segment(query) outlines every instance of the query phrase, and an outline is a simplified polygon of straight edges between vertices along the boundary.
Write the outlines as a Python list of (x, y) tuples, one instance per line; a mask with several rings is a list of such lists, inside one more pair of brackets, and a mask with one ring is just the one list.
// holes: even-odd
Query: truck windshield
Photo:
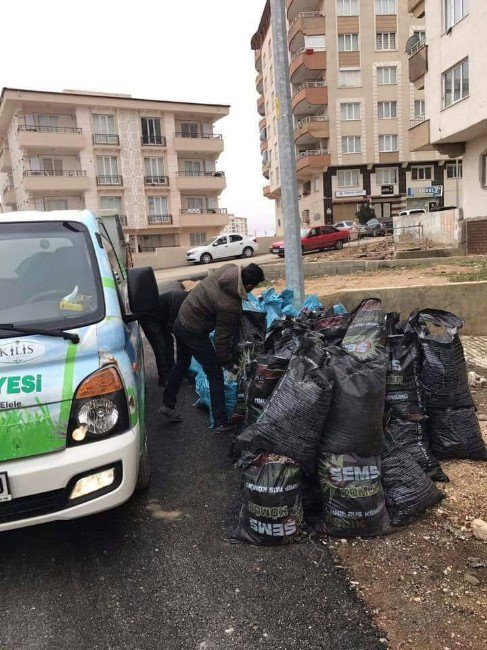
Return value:
[[(73, 222), (30, 222), (26, 223), (2, 224), (0, 234), (0, 324), (7, 323), (13, 326), (49, 329), (71, 329), (101, 321), (104, 314), (104, 302), (98, 266), (88, 231), (82, 224)], [(12, 332), (0, 329), (0, 338), (12, 337)]]

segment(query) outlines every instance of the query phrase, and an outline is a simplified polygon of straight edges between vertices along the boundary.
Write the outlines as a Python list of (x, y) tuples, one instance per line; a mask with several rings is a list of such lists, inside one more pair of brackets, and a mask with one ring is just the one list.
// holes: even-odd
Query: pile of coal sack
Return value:
[(285, 544), (299, 539), (309, 529), (340, 537), (370, 537), (384, 534), (437, 504), (444, 496), (435, 483), (449, 481), (438, 461), (453, 458), (487, 460), (487, 455), (468, 384), (465, 359), (459, 333), (464, 321), (452, 314), (434, 309), (417, 310), (401, 323), (398, 313), (384, 314), (380, 300), (370, 298), (349, 313), (303, 312), (297, 317), (275, 320), (266, 332), (264, 314), (244, 313), (240, 335), (241, 365), (236, 412), (243, 424), (233, 443), (232, 458), (242, 472), (242, 508), (233, 538), (257, 544)]

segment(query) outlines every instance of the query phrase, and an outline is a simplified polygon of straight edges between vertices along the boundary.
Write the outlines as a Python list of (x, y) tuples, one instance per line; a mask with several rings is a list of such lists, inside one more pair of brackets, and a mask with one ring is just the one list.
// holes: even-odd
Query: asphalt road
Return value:
[(182, 425), (163, 426), (157, 412), (160, 396), (151, 354), (147, 354), (149, 411), (148, 415), (149, 443), (153, 474), (151, 490), (138, 494), (119, 509), (73, 522), (51, 524), (0, 534), (0, 648), (4, 650), (57, 648), (198, 650), (297, 649), (370, 650), (384, 647), (361, 603), (349, 589), (342, 572), (334, 568), (327, 547), (318, 541), (281, 548), (262, 548), (228, 543), (228, 534), (235, 517), (230, 505), (239, 486), (239, 474), (226, 461), (229, 439), (214, 436), (207, 428), (207, 414), (193, 408), (194, 394), (191, 386), (185, 386), (178, 404), (186, 419)]

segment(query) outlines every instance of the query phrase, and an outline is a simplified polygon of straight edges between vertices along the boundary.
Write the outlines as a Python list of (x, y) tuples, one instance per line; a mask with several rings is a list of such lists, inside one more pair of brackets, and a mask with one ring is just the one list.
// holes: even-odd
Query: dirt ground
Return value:
[[(447, 497), (435, 508), (413, 523), (398, 529), (385, 538), (344, 542), (337, 540), (330, 543), (338, 563), (345, 568), (350, 577), (351, 582), (370, 607), (392, 650), (484, 650), (487, 646), (487, 542), (474, 539), (471, 530), (471, 520), (478, 518), (487, 520), (487, 462), (449, 461), (441, 464), (451, 483), (439, 485)], [(480, 416), (487, 416), (487, 388), (472, 390)], [(484, 437), (487, 441), (487, 422), (483, 421), (481, 425)]]
[[(333, 293), (342, 289), (359, 289), (416, 285), (432, 285), (447, 284), (451, 281), (450, 276), (467, 274), (471, 271), (469, 267), (458, 265), (447, 265), (439, 263), (427, 268), (414, 268), (400, 267), (393, 269), (383, 269), (368, 271), (360, 274), (337, 276), (324, 276), (305, 280), (306, 294), (316, 294), (323, 296)], [(271, 282), (269, 286), (274, 287), (278, 293), (284, 289), (286, 284), (284, 279)], [(257, 294), (266, 288), (253, 292)]]

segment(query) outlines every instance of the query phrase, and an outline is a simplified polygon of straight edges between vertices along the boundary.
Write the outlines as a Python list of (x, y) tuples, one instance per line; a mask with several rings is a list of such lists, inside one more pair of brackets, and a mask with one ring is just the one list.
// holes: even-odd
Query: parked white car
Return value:
[(258, 250), (258, 245), (256, 240), (250, 237), (246, 237), (236, 234), (230, 234), (228, 235), (220, 235), (212, 239), (200, 246), (194, 247), (187, 251), (186, 256), (187, 261), (193, 263), (209, 264), (213, 261), (228, 258), (251, 258)]
[(403, 217), (401, 216), (406, 216), (418, 214), (426, 214), (427, 211), (424, 209), (415, 208), (417, 209), (415, 209), (404, 210), (400, 212), (395, 216)]

